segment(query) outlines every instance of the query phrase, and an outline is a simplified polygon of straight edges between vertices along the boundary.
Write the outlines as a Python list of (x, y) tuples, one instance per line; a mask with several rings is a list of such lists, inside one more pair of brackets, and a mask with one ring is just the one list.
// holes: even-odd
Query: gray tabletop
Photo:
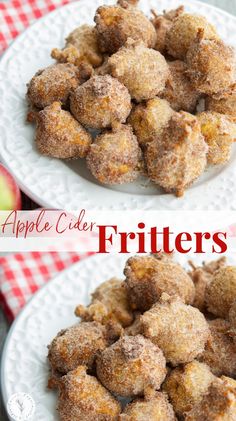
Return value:
[[(236, 0), (201, 0), (205, 3), (211, 4), (218, 7), (223, 9), (235, 15), (236, 15)], [(4, 342), (9, 326), (3, 314), (0, 309), (0, 351), (2, 348), (2, 346)], [(8, 421), (8, 418), (5, 413), (4, 409), (2, 404), (0, 400), (0, 420), (3, 421)], [(0, 3), (4, 1), (5, 2), (9, 1), (7, 0), (0, 0)], [(181, 0), (180, 0), (180, 4), (181, 4)]]

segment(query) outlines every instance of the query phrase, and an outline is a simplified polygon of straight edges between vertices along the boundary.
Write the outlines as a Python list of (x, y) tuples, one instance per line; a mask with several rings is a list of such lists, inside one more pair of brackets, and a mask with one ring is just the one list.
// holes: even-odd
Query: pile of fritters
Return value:
[(58, 410), (61, 421), (236, 421), (236, 267), (227, 266), (225, 258), (197, 267), (191, 262), (191, 271), (188, 272), (168, 255), (131, 256), (127, 261), (124, 270), (125, 280), (113, 278), (103, 283), (93, 292), (91, 302), (88, 306), (78, 305), (75, 310), (75, 315), (81, 318), (80, 322), (58, 333), (49, 346), (48, 356), (50, 367), (49, 387), (58, 389)]
[[(222, 41), (213, 25), (204, 17), (187, 13), (182, 6), (160, 15), (153, 10), (151, 20), (138, 9), (136, 0), (119, 0), (115, 6), (99, 6), (94, 17), (95, 26), (82, 25), (69, 34), (63, 49), (53, 48), (52, 57), (58, 62), (35, 74), (29, 84), (27, 95), (30, 105), (29, 120), (36, 122), (36, 146), (41, 154), (61, 159), (86, 158), (88, 169), (99, 182), (108, 185), (133, 182), (141, 173), (168, 192), (181, 197), (187, 188), (205, 171), (208, 165), (223, 165), (230, 159), (232, 146), (236, 136), (236, 102), (235, 55), (234, 50)], [(92, 137), (89, 129), (96, 129), (97, 135)]]

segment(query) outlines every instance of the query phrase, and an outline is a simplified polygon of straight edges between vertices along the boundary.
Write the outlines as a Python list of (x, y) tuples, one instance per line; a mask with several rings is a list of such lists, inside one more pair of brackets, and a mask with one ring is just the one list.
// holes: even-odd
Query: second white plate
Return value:
[[(77, 210), (83, 207), (95, 209), (212, 209), (236, 209), (236, 147), (230, 162), (225, 166), (208, 170), (189, 190), (183, 198), (178, 199), (173, 196), (164, 193), (145, 179), (139, 179), (135, 183), (121, 186), (106, 187), (96, 182), (87, 169), (84, 162), (80, 160), (67, 162), (47, 158), (39, 155), (34, 146), (34, 127), (25, 123), (27, 105), (25, 100), (26, 84), (38, 69), (51, 64), (50, 53), (52, 48), (62, 46), (66, 35), (74, 28), (84, 23), (92, 24), (96, 8), (102, 4), (114, 4), (114, 0), (79, 0), (59, 9), (38, 21), (21, 35), (11, 46), (4, 55), (0, 63), (0, 156), (15, 176), (22, 190), (40, 205), (50, 208), (59, 208)], [(174, 8), (182, 4), (186, 5), (186, 10), (206, 16), (216, 27), (222, 37), (232, 46), (235, 42), (235, 36), (236, 18), (218, 9), (206, 4), (192, 0), (159, 0), (158, 5), (156, 0), (140, 0), (140, 7), (146, 14), (150, 14), (151, 7), (158, 10)]]
[[(78, 322), (73, 313), (76, 306), (81, 303), (86, 305), (89, 301), (90, 293), (102, 282), (114, 276), (123, 279), (123, 268), (128, 257), (124, 255), (95, 255), (80, 262), (58, 276), (39, 291), (22, 311), (13, 325), (7, 338), (2, 357), (1, 384), (5, 406), (12, 394), (24, 392), (30, 394), (35, 401), (36, 409), (34, 421), (59, 421), (56, 409), (56, 395), (47, 389), (47, 380), (49, 369), (47, 361), (47, 346), (60, 330)], [(193, 256), (194, 263), (201, 265), (202, 260), (208, 261), (216, 259), (212, 254)], [(176, 255), (176, 260), (187, 268), (188, 255)], [(235, 254), (227, 255), (229, 264), (235, 264)]]

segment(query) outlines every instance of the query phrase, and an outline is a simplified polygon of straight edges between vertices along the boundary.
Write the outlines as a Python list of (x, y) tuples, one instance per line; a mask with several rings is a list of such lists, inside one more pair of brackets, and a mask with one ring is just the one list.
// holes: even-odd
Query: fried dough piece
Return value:
[(166, 362), (161, 350), (148, 339), (144, 338), (141, 334), (136, 336), (125, 336), (121, 338), (115, 343), (100, 354), (97, 359), (97, 375), (102, 384), (110, 391), (120, 396), (130, 397), (143, 395), (147, 389), (151, 387), (156, 390), (159, 389), (166, 375)]
[(171, 107), (176, 111), (186, 111), (190, 113), (194, 112), (196, 108), (198, 100), (200, 99), (200, 95), (197, 91), (192, 85), (186, 73), (187, 69), (187, 65), (183, 61), (178, 60), (171, 62), (169, 62), (170, 76), (168, 80), (164, 91), (161, 96), (168, 101)]
[(136, 136), (133, 133), (131, 126), (125, 125), (117, 125), (110, 131), (106, 131), (100, 135), (97, 136), (89, 151), (87, 158), (87, 164), (89, 169), (95, 178), (101, 183), (110, 185), (127, 183), (133, 181), (138, 177), (141, 163), (141, 153)]
[(226, 382), (224, 380), (216, 379), (210, 386), (207, 394), (203, 398), (190, 412), (186, 414), (185, 419), (187, 421), (234, 421), (236, 416), (236, 389), (231, 386)]
[(236, 89), (234, 89), (219, 98), (217, 97), (208, 97), (206, 100), (206, 108), (208, 111), (215, 112), (226, 115), (234, 120), (236, 119)]
[(63, 330), (58, 333), (49, 346), (48, 358), (53, 371), (63, 374), (75, 369), (79, 365), (85, 365), (90, 369), (92, 369), (96, 355), (100, 351), (106, 348), (110, 343), (107, 334), (106, 328), (98, 322), (84, 322)]
[(204, 350), (202, 354), (198, 358), (198, 360), (208, 365), (213, 373), (217, 376), (224, 375), (231, 377), (236, 377), (236, 361), (235, 357), (236, 353), (236, 344), (233, 343), (233, 340), (230, 336), (229, 332), (230, 328), (230, 324), (226, 320), (220, 319), (217, 319), (209, 321), (209, 326), (211, 333)]
[(72, 114), (83, 125), (90, 128), (99, 129), (111, 127), (112, 123), (116, 121), (125, 122), (131, 110), (131, 99), (127, 88), (116, 79), (108, 75), (103, 76), (94, 76), (85, 83), (77, 88), (71, 97), (70, 105)]
[(207, 286), (209, 285), (213, 278), (214, 273), (222, 267), (226, 266), (226, 259), (227, 258), (223, 257), (217, 260), (207, 263), (203, 263), (203, 265), (197, 268), (191, 261), (190, 264), (193, 270), (189, 274), (193, 281), (195, 288), (195, 296), (194, 301), (192, 305), (197, 308), (202, 312), (206, 311), (205, 304), (205, 295)]
[(229, 317), (230, 329), (229, 333), (233, 340), (236, 347), (236, 300), (235, 300), (232, 305), (229, 312)]
[(198, 404), (207, 392), (210, 385), (214, 380), (215, 376), (211, 372), (207, 365), (194, 360), (186, 365), (179, 367), (171, 371), (169, 375), (165, 381), (163, 385), (163, 390), (167, 393), (172, 404), (175, 412), (179, 417), (184, 416), (184, 413), (189, 411), (197, 404)]
[(149, 144), (145, 155), (148, 174), (152, 181), (163, 188), (166, 192), (175, 193), (178, 197), (183, 195), (185, 191), (205, 170), (207, 162), (207, 155), (208, 147), (201, 133), (200, 125), (196, 117), (185, 112), (175, 113), (170, 120), (168, 125), (163, 131), (162, 136)]
[(144, 147), (150, 142), (154, 140), (161, 135), (162, 131), (167, 125), (170, 119), (173, 114), (173, 111), (169, 104), (166, 100), (156, 97), (149, 100), (145, 103), (137, 104), (139, 105), (134, 106), (129, 117), (129, 122), (133, 128), (134, 132), (137, 137), (140, 146)]
[(54, 102), (43, 110), (39, 112), (36, 118), (37, 125), (36, 130), (36, 137), (35, 139), (37, 148), (40, 153), (47, 156), (63, 159), (80, 158), (84, 158), (88, 153), (92, 140), (91, 136), (82, 126), (78, 121), (77, 122), (68, 111), (62, 110), (60, 102)]
[(172, 407), (167, 398), (165, 394), (160, 392), (156, 392), (149, 398), (141, 399), (137, 399), (128, 404), (125, 408), (123, 413), (119, 416), (119, 421), (142, 421), (146, 420), (153, 421), (177, 421)]
[(116, 278), (111, 279), (103, 283), (96, 289), (92, 295), (92, 299), (91, 303), (87, 308), (81, 305), (76, 308), (75, 313), (76, 315), (86, 321), (90, 321), (93, 320), (101, 322), (102, 324), (106, 324), (108, 322), (113, 321), (119, 324), (123, 327), (131, 326), (134, 317), (129, 305), (128, 299), (127, 292), (125, 288), (124, 282)]
[(95, 20), (99, 46), (102, 52), (112, 54), (119, 50), (124, 45), (128, 38), (143, 42), (145, 46), (153, 48), (156, 42), (156, 34), (154, 26), (142, 12), (125, 1), (121, 0), (118, 5), (112, 6), (102, 6), (98, 8), (95, 16)]
[(119, 403), (100, 383), (96, 378), (87, 374), (85, 366), (80, 366), (61, 378), (59, 385), (59, 391), (58, 410), (61, 421), (89, 421), (93, 420), (100, 421), (117, 421), (119, 413), (122, 411)]
[(215, 273), (212, 281), (206, 290), (206, 304), (208, 311), (218, 317), (227, 318), (229, 313), (230, 308), (234, 301), (236, 296), (236, 267), (232, 266), (227, 266), (220, 269)]
[(56, 101), (58, 101), (66, 105), (70, 94), (80, 83), (82, 83), (90, 77), (91, 73), (90, 69), (84, 65), (80, 68), (68, 63), (66, 64), (55, 64), (37, 72), (28, 85), (27, 95), (30, 105), (39, 109), (42, 109)]
[(173, 21), (184, 12), (184, 6), (181, 6), (176, 9), (166, 12), (162, 15), (158, 15), (153, 9), (152, 11), (153, 17), (151, 21), (155, 28), (156, 29), (157, 39), (156, 43), (154, 48), (163, 54), (166, 53), (166, 37), (167, 33), (173, 25)]
[(197, 116), (201, 125), (201, 130), (205, 140), (209, 147), (208, 154), (208, 163), (214, 165), (221, 165), (229, 161), (231, 153), (232, 146), (236, 139), (236, 124), (231, 121), (227, 116), (215, 112), (211, 112), (202, 112)]
[(186, 13), (183, 13), (174, 20), (173, 24), (170, 29), (167, 33), (166, 38), (166, 44), (168, 53), (172, 56), (177, 59), (184, 60), (186, 56), (188, 50), (194, 41), (198, 33), (201, 28), (204, 32), (204, 38), (209, 39), (220, 39), (213, 25), (209, 23), (205, 17)]
[(216, 39), (206, 39), (204, 31), (199, 31), (199, 32), (195, 40), (188, 50), (186, 58), (186, 62), (188, 66), (188, 71), (187, 73), (193, 86), (201, 93), (209, 95), (219, 94), (223, 94), (231, 89), (235, 81), (235, 53), (233, 48), (226, 45), (223, 41)]
[(141, 316), (141, 323), (143, 327), (143, 335), (148, 338), (155, 344), (161, 348), (167, 361), (173, 366), (190, 362), (203, 352), (206, 343), (209, 336), (209, 327), (202, 313), (197, 309), (191, 306), (184, 304), (179, 297), (171, 297), (164, 293), (159, 302)]
[(124, 273), (126, 277), (126, 286), (128, 293), (129, 300), (131, 308), (135, 310), (146, 311), (159, 300), (164, 291), (170, 295), (178, 295), (182, 300), (188, 304), (193, 302), (195, 291), (193, 283), (185, 270), (177, 263), (173, 262), (170, 260), (159, 260), (152, 256), (135, 256), (128, 259), (125, 266)]
[(110, 67), (112, 76), (116, 78), (127, 87), (132, 98), (139, 102), (153, 98), (164, 90), (167, 79), (169, 76), (169, 70), (168, 65), (164, 57), (158, 51), (147, 48), (144, 44), (135, 42), (132, 40), (128, 40), (124, 47), (123, 47), (109, 58), (108, 63)]
[(86, 62), (94, 67), (97, 67), (101, 65), (103, 61), (103, 56), (98, 46), (97, 33), (94, 27), (89, 25), (84, 24), (71, 32), (66, 39), (66, 43), (64, 49), (61, 50), (56, 48), (52, 50), (51, 56), (59, 62), (63, 63), (67, 62), (79, 66), (82, 62)]

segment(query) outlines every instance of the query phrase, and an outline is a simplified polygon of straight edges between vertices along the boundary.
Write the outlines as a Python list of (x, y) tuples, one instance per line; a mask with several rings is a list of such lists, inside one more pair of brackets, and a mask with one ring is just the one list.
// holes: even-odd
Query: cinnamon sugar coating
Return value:
[(66, 43), (64, 49), (61, 50), (57, 48), (53, 48), (51, 55), (53, 58), (62, 63), (68, 62), (78, 66), (83, 62), (86, 62), (94, 67), (97, 67), (101, 65), (103, 61), (103, 56), (98, 46), (97, 33), (94, 27), (89, 25), (84, 24), (74, 30), (70, 33), (66, 39)]
[(193, 262), (189, 262), (193, 270), (189, 273), (193, 281), (195, 288), (195, 296), (193, 306), (198, 308), (199, 310), (203, 312), (206, 310), (205, 295), (207, 287), (213, 279), (213, 276), (215, 272), (226, 265), (226, 259), (227, 258), (223, 257), (217, 260), (207, 263), (203, 263), (203, 265), (199, 267), (195, 266)]
[(39, 70), (31, 80), (28, 85), (27, 95), (30, 105), (41, 109), (57, 101), (67, 105), (68, 98), (71, 92), (81, 83), (90, 77), (90, 72), (88, 68), (83, 65), (81, 69), (80, 69), (73, 65), (68, 63), (66, 64), (54, 64), (42, 70)]
[(121, 0), (118, 5), (110, 6), (102, 6), (97, 9), (94, 20), (95, 20), (99, 46), (102, 52), (110, 54), (114, 53), (120, 49), (124, 45), (128, 38), (131, 38), (138, 41), (142, 41), (147, 47), (154, 47), (156, 40), (156, 34), (154, 26), (142, 12), (125, 1)]
[[(128, 281), (135, 287), (140, 284), (143, 288), (134, 291), (127, 289), (128, 282), (113, 278), (101, 284), (92, 295), (92, 302), (88, 307), (78, 306), (75, 312), (84, 319), (80, 324), (60, 332), (49, 347), (49, 360), (51, 367), (51, 375), (48, 386), (59, 390), (58, 408), (61, 421), (93, 420), (104, 421), (175, 421), (179, 420), (198, 421), (235, 421), (236, 371), (236, 358), (235, 323), (236, 305), (235, 298), (225, 319), (206, 320), (203, 314), (198, 309), (184, 303), (180, 296), (187, 300), (194, 300), (194, 287), (192, 279), (195, 283), (199, 273), (204, 274), (207, 287), (212, 284), (220, 271), (227, 269), (224, 257), (197, 267), (191, 262), (192, 272), (188, 275), (182, 267), (173, 261), (171, 254), (154, 254), (150, 256), (131, 257), (127, 262), (125, 270)], [(132, 399), (123, 409), (122, 397)], [(201, 297), (201, 308), (205, 311), (204, 291)], [(142, 301), (149, 309), (145, 313), (141, 305)], [(177, 293), (171, 296), (164, 292), (169, 287), (170, 294)], [(96, 377), (87, 374), (87, 369), (91, 373), (96, 373)], [(221, 294), (225, 301), (225, 291)], [(117, 401), (111, 394), (117, 395)], [(137, 306), (137, 295), (140, 302)], [(138, 307), (139, 311), (133, 312)]]
[(121, 412), (121, 408), (119, 402), (110, 394), (108, 390), (104, 388), (96, 378), (87, 374), (85, 366), (79, 366), (61, 379), (59, 385), (59, 389), (58, 410), (61, 421), (89, 421), (93, 420), (100, 421), (117, 421), (119, 413)]
[(143, 43), (135, 42), (129, 39), (124, 47), (110, 57), (108, 61), (111, 71), (112, 76), (116, 78), (127, 87), (132, 98), (139, 102), (145, 100), (151, 99), (153, 98), (164, 90), (167, 79), (169, 75), (169, 69), (165, 58), (157, 51), (146, 47)]
[(201, 125), (201, 130), (205, 140), (209, 148), (207, 158), (209, 164), (217, 165), (225, 163), (229, 161), (231, 154), (232, 146), (236, 139), (236, 124), (230, 120), (227, 116), (214, 112), (207, 111), (200, 113), (197, 117)]
[(134, 337), (128, 336), (122, 337), (115, 343), (101, 353), (97, 359), (97, 375), (102, 384), (109, 390), (117, 395), (127, 397), (143, 395), (148, 388), (159, 389), (166, 375), (166, 363), (162, 351), (148, 339), (144, 338), (141, 334)]
[(194, 41), (199, 31), (200, 30), (204, 31), (204, 39), (219, 39), (216, 30), (213, 25), (208, 22), (206, 18), (202, 16), (185, 13), (183, 13), (174, 20), (173, 24), (170, 29), (167, 33), (166, 38), (166, 44), (168, 53), (172, 56), (177, 59), (184, 60), (186, 56), (188, 50)]
[[(95, 25), (82, 24), (69, 34), (62, 49), (54, 48), (51, 55), (57, 62), (36, 74), (29, 83), (27, 95), (30, 106), (27, 122), (40, 121), (39, 111), (57, 102), (61, 103), (61, 110), (52, 109), (52, 128), (47, 123), (47, 129), (37, 130), (36, 140), (38, 151), (44, 155), (64, 159), (86, 157), (91, 143), (91, 136), (83, 129), (111, 129), (111, 132), (93, 133), (102, 135), (104, 151), (100, 149), (101, 137), (97, 138), (87, 163), (92, 175), (103, 184), (131, 183), (141, 174), (166, 192), (180, 197), (207, 168), (207, 164), (223, 165), (230, 160), (231, 148), (236, 136), (235, 91), (236, 60), (233, 48), (226, 45), (219, 37), (214, 26), (204, 17), (186, 13), (183, 6), (159, 14), (151, 9), (152, 17), (148, 18), (137, 6), (139, 0), (118, 0), (115, 5), (99, 5), (94, 18)], [(118, 133), (118, 123), (131, 124), (134, 134), (123, 129)], [(198, 116), (190, 115), (201, 111), (205, 100), (205, 111)], [(81, 127), (64, 110), (70, 111)], [(96, 304), (98, 313), (104, 310), (100, 304)], [(142, 151), (135, 146), (135, 135)], [(49, 121), (51, 109), (45, 111)], [(123, 143), (128, 146), (124, 152)], [(118, 148), (114, 148), (117, 140)], [(118, 139), (119, 134), (123, 140)]]
[(165, 191), (174, 193), (178, 196), (182, 196), (187, 188), (204, 172), (207, 162), (207, 155), (208, 147), (201, 133), (200, 125), (196, 117), (185, 112), (181, 112), (174, 114), (170, 120), (168, 125), (164, 130), (160, 138), (157, 138), (155, 142), (149, 143), (145, 157), (149, 177), (153, 182), (162, 187)]
[(234, 120), (236, 119), (236, 90), (235, 88), (230, 91), (219, 97), (208, 97), (206, 100), (206, 108), (208, 111), (215, 112), (226, 115)]
[(205, 39), (205, 33), (200, 31), (195, 40), (190, 47), (187, 53), (186, 60), (188, 67), (188, 75), (195, 89), (204, 94), (210, 95), (219, 94), (223, 94), (231, 89), (235, 81), (235, 53), (233, 48), (224, 44), (224, 42), (218, 39)]
[(225, 381), (221, 379), (216, 379), (210, 386), (207, 394), (203, 398), (190, 412), (185, 415), (185, 421), (234, 421), (236, 414), (236, 388), (229, 384)]
[(235, 300), (236, 292), (236, 267), (232, 266), (227, 266), (220, 269), (214, 274), (214, 278), (210, 284), (207, 288), (206, 293), (206, 303), (208, 311), (218, 317), (227, 318), (229, 313), (230, 308)]
[(90, 149), (87, 159), (87, 164), (89, 169), (95, 178), (100, 182), (104, 184), (118, 184), (127, 183), (133, 181), (138, 177), (141, 163), (141, 152), (136, 137), (133, 133), (131, 127), (127, 125), (115, 125), (111, 131), (106, 131), (100, 135), (97, 136)]
[(127, 292), (125, 288), (124, 282), (116, 278), (111, 279), (103, 283), (93, 292), (92, 297), (91, 304), (87, 307), (80, 305), (75, 310), (76, 315), (86, 321), (95, 320), (105, 324), (111, 321), (120, 324), (123, 328), (131, 325), (133, 321), (133, 314), (129, 305), (128, 297)]
[(35, 140), (38, 151), (43, 155), (62, 159), (83, 158), (87, 155), (92, 141), (92, 137), (73, 117), (68, 111), (62, 110), (60, 102), (54, 102), (43, 110), (39, 112), (36, 118), (37, 127), (36, 128), (36, 136)]
[(202, 354), (198, 357), (199, 361), (206, 363), (210, 368), (212, 372), (217, 376), (223, 375), (231, 377), (236, 377), (236, 361), (235, 357), (236, 351), (236, 345), (230, 335), (230, 325), (228, 321), (221, 319), (217, 319), (209, 321), (210, 335), (205, 347), (205, 349)]
[(175, 411), (178, 416), (184, 416), (185, 413), (189, 411), (197, 404), (198, 404), (207, 392), (210, 385), (214, 380), (215, 376), (211, 372), (207, 365), (195, 360), (185, 365), (178, 367), (171, 371), (163, 385), (163, 390), (167, 393)]
[(131, 110), (131, 99), (127, 88), (116, 79), (108, 75), (103, 76), (94, 76), (82, 85), (77, 88), (71, 97), (70, 105), (71, 111), (75, 118), (84, 126), (96, 129), (111, 127), (112, 123), (116, 121), (125, 122)]
[(96, 355), (100, 351), (106, 348), (110, 344), (107, 336), (105, 327), (96, 322), (84, 322), (63, 330), (59, 332), (57, 336), (53, 340), (49, 347), (48, 357), (53, 372), (58, 372), (65, 375), (68, 372), (75, 369), (79, 365), (85, 365), (90, 369), (92, 369)]
[(119, 417), (119, 421), (148, 421), (177, 421), (172, 407), (167, 398), (165, 394), (160, 392), (156, 392), (150, 397), (143, 399), (137, 399), (128, 404), (125, 408), (123, 413)]
[(133, 107), (130, 115), (128, 120), (132, 127), (140, 145), (140, 146), (145, 147), (150, 142), (154, 140), (161, 135), (162, 131), (167, 125), (170, 119), (173, 114), (173, 111), (169, 104), (166, 100), (156, 97), (151, 99), (144, 103), (139, 104)]
[(167, 100), (172, 108), (177, 111), (186, 111), (192, 113), (196, 110), (197, 103), (200, 97), (199, 93), (192, 85), (186, 73), (187, 69), (187, 65), (183, 61), (178, 60), (171, 62), (169, 62), (170, 76), (168, 80), (164, 91), (161, 97)]
[[(229, 320), (230, 324), (233, 334), (233, 338), (236, 339), (236, 300), (235, 300), (232, 305), (229, 312)], [(235, 343), (236, 345), (236, 341), (235, 339)]]
[(170, 260), (159, 260), (152, 256), (135, 256), (128, 259), (125, 266), (124, 273), (126, 277), (126, 286), (131, 307), (136, 310), (145, 311), (151, 308), (151, 306), (159, 300), (164, 291), (170, 295), (178, 295), (182, 300), (188, 304), (193, 302), (195, 291), (193, 283), (191, 279), (183, 268), (177, 263), (173, 262)]
[(190, 362), (203, 352), (206, 343), (209, 336), (209, 330), (208, 325), (202, 313), (197, 309), (189, 305), (184, 304), (179, 297), (171, 297), (164, 293), (159, 302), (141, 316), (141, 323), (143, 327), (144, 336), (148, 338), (155, 344), (161, 348), (167, 361), (173, 366)]
[(179, 16), (184, 12), (184, 6), (181, 6), (176, 9), (168, 11), (169, 12), (164, 12), (163, 15), (158, 15), (153, 9), (152, 11), (153, 17), (151, 20), (156, 30), (157, 38), (157, 40), (154, 48), (159, 51), (163, 54), (166, 53), (166, 36), (168, 32), (171, 28), (175, 19)]

